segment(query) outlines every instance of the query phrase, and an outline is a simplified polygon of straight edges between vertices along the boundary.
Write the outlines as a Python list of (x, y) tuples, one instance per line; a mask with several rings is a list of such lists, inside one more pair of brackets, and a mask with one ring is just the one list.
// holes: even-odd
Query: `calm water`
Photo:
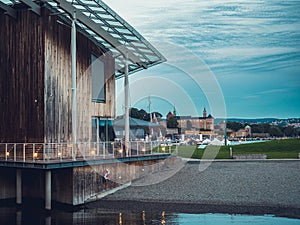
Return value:
[(206, 225), (213, 224), (211, 225), (220, 224), (224, 225), (229, 224), (235, 224), (239, 225), (250, 224), (265, 225), (270, 224), (274, 225), (278, 224), (291, 225), (296, 225), (300, 224), (300, 219), (296, 219), (280, 217), (269, 215), (256, 216), (236, 214), (237, 215), (208, 213), (206, 214), (194, 214), (174, 213), (162, 211), (160, 212), (153, 212), (141, 211), (137, 212), (131, 211), (114, 211), (102, 209), (87, 209), (74, 212), (58, 211), (52, 211), (51, 213), (47, 213), (37, 210), (17, 210), (14, 208), (8, 208), (2, 207), (0, 210), (0, 224), (3, 225), (99, 225), (103, 224), (112, 225), (127, 225), (164, 224), (181, 225), (190, 224), (188, 225), (197, 224)]

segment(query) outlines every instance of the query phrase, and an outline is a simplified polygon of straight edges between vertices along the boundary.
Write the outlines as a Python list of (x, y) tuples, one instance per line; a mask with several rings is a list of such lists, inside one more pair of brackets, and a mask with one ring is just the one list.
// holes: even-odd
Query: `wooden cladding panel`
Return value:
[[(45, 96), (45, 142), (66, 142), (70, 140), (70, 133), (72, 132), (71, 121), (71, 82), (68, 78), (71, 65), (70, 49), (66, 46), (70, 44), (66, 41), (70, 41), (70, 32), (67, 32), (67, 27), (57, 24), (55, 16), (45, 15), (43, 18), (43, 23), (45, 26)], [(63, 34), (66, 37), (62, 38)]]
[[(54, 16), (44, 16), (45, 32), (45, 119), (45, 142), (72, 142), (72, 92), (71, 88), (72, 84), (71, 67), (71, 52), (70, 48), (71, 40), (71, 30), (69, 25), (57, 23), (58, 17)], [(100, 48), (83, 35), (77, 32), (77, 124), (77, 137), (79, 142), (91, 141), (91, 120), (92, 116), (97, 116), (114, 117), (115, 108), (114, 104), (115, 86), (114, 67), (114, 61), (109, 53), (104, 55)], [(92, 53), (103, 58), (105, 65), (105, 74), (111, 73), (106, 86), (106, 97), (107, 101), (104, 103), (92, 103), (91, 96), (91, 55)]]
[[(0, 142), (67, 142), (72, 141), (72, 113), (71, 108), (72, 102), (71, 79), (70, 24), (58, 22), (59, 18), (50, 14), (48, 9), (43, 8), (41, 17), (25, 9), (17, 9), (17, 21), (0, 13), (0, 111)], [(92, 103), (91, 98), (91, 54), (102, 55), (101, 49), (83, 35), (77, 32), (77, 115), (78, 141), (89, 141), (91, 136), (91, 120), (92, 116), (114, 117), (115, 108), (114, 97), (115, 91), (114, 60), (107, 52), (103, 57), (105, 64), (105, 73), (107, 78), (106, 89), (106, 103)]]
[(17, 21), (0, 13), (0, 97), (0, 142), (39, 142), (43, 141), (44, 133), (43, 125), (44, 121), (44, 93), (43, 89), (44, 83), (44, 77), (43, 73), (44, 65), (43, 46), (42, 25), (38, 16), (26, 10), (21, 10), (17, 12)]

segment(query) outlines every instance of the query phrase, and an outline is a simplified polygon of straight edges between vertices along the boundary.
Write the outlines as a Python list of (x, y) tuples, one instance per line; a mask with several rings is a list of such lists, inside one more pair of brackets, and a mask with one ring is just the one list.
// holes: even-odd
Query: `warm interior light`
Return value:
[(122, 225), (122, 213), (119, 213), (119, 224)]
[(38, 153), (36, 151), (33, 156), (35, 157), (33, 158), (37, 158), (38, 157)]
[(165, 151), (165, 147), (162, 147), (162, 151)]
[(58, 156), (61, 157), (62, 153), (60, 152), (58, 152)]
[(10, 153), (8, 152), (6, 152), (6, 156), (9, 157)]
[(95, 151), (93, 149), (91, 152), (91, 155), (95, 155)]
[(161, 223), (162, 225), (166, 224), (165, 217), (165, 213), (166, 212), (162, 211), (162, 218)]
[(119, 154), (122, 154), (123, 153), (123, 149), (121, 148), (118, 150)]

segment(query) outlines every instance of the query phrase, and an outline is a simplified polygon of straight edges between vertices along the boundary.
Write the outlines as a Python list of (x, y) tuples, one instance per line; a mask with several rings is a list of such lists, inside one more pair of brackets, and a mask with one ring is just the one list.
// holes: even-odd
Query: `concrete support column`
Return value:
[(22, 171), (21, 169), (17, 169), (16, 172), (16, 203), (18, 204), (22, 204)]
[(51, 225), (52, 218), (50, 217), (52, 216), (47, 216), (45, 219), (45, 225)]
[(16, 225), (22, 225), (22, 211), (18, 210), (16, 213)]
[(50, 210), (51, 210), (51, 172), (50, 170), (45, 172), (45, 209)]
[(125, 69), (124, 78), (125, 102), (125, 110), (124, 121), (125, 137), (125, 148), (127, 158), (129, 155), (130, 157), (129, 152), (129, 135), (130, 131), (129, 118), (129, 87), (128, 70), (128, 53), (126, 53), (125, 58)]

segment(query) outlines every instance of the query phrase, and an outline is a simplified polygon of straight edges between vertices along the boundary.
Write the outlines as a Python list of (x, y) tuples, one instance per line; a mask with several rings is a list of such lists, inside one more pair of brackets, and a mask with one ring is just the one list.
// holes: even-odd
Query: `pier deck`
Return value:
[[(130, 145), (129, 151), (125, 153), (120, 143), (103, 143), (99, 144), (89, 143), (82, 143), (74, 145), (66, 144), (34, 144), (30, 143), (18, 144), (0, 144), (0, 179), (1, 183), (0, 192), (0, 199), (10, 199), (15, 198), (17, 204), (22, 204), (24, 197), (29, 198), (38, 198), (44, 200), (46, 209), (51, 209), (51, 203), (54, 201), (72, 205), (78, 205), (83, 204), (93, 196), (118, 187), (133, 180), (164, 167), (173, 156), (171, 152), (158, 152), (153, 150), (157, 146), (155, 143), (133, 142)], [(104, 171), (106, 170), (110, 171), (110, 178), (105, 180)]]

